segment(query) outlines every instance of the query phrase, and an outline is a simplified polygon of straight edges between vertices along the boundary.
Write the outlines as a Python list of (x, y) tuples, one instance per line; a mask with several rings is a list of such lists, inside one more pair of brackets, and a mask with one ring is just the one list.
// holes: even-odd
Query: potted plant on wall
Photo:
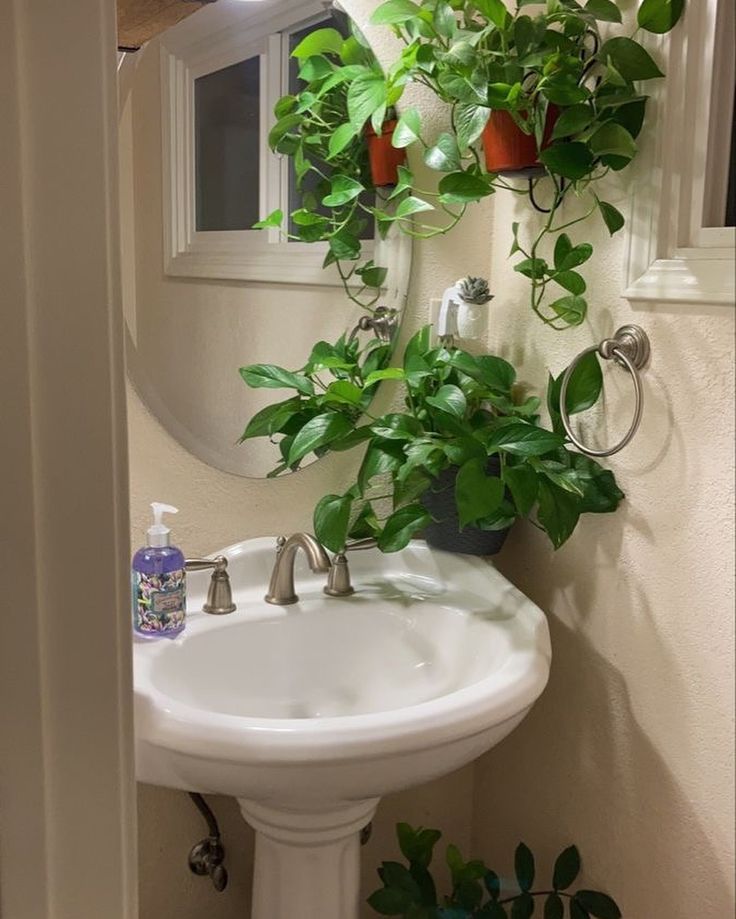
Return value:
[[(639, 89), (642, 83), (664, 75), (635, 36), (640, 29), (661, 35), (674, 27), (683, 12), (684, 0), (644, 0), (638, 8), (635, 35), (626, 35), (620, 9), (613, 0), (548, 0), (544, 11), (530, 16), (523, 0), (512, 13), (501, 0), (420, 0), (386, 0), (373, 14), (373, 23), (390, 26), (405, 46), (389, 76), (396, 86), (419, 81), (450, 107), (450, 128), (432, 143), (424, 142), (421, 117), (416, 109), (408, 109), (399, 121), (395, 134), (402, 142), (408, 134), (423, 150), (424, 163), (443, 174), (439, 182), (440, 204), (468, 205), (504, 188), (535, 203), (541, 179), (549, 179), (547, 218), (527, 243), (520, 239), (519, 224), (513, 224), (511, 254), (522, 255), (515, 269), (531, 280), (531, 308), (552, 329), (580, 324), (586, 315), (585, 280), (576, 269), (593, 255), (589, 243), (574, 245), (563, 232), (598, 211), (611, 235), (624, 226), (624, 216), (598, 193), (599, 183), (611, 171), (623, 170), (635, 156), (648, 98)], [(588, 200), (586, 213), (572, 219), (559, 218), (558, 208), (571, 194)], [(557, 237), (553, 259), (543, 251), (549, 237)], [(527, 178), (527, 186), (509, 185), (504, 176)], [(436, 206), (433, 199), (420, 195), (428, 210)], [(601, 36), (600, 22), (606, 25), (607, 35)], [(378, 218), (391, 223), (390, 213)], [(413, 175), (404, 178), (413, 187)], [(552, 289), (561, 294), (550, 299)]]
[[(511, 255), (521, 255), (515, 269), (530, 280), (530, 307), (549, 326), (558, 330), (582, 323), (587, 312), (586, 283), (578, 268), (593, 256), (588, 242), (574, 244), (565, 231), (598, 212), (612, 235), (624, 226), (624, 216), (600, 194), (600, 182), (609, 172), (622, 170), (634, 159), (648, 101), (638, 86), (664, 74), (635, 36), (640, 29), (661, 35), (674, 27), (683, 12), (684, 0), (645, 0), (638, 6), (635, 35), (625, 35), (621, 12), (614, 0), (547, 0), (544, 12), (528, 15), (529, 3), (521, 1), (512, 14), (501, 0), (386, 0), (373, 14), (373, 23), (391, 27), (405, 47), (385, 73), (357, 30), (346, 40), (334, 29), (316, 30), (295, 49), (306, 88), (279, 101), (270, 142), (274, 151), (293, 157), (299, 186), (317, 180), (300, 208), (291, 215), (288, 237), (305, 242), (328, 241), (327, 265), (335, 264), (351, 298), (369, 307), (375, 303), (386, 272), (371, 263), (362, 263), (361, 234), (373, 219), (382, 235), (393, 226), (418, 239), (447, 233), (462, 220), (467, 207), (503, 189), (525, 198), (548, 216), (528, 241), (521, 238), (518, 222), (512, 225)], [(422, 83), (450, 107), (450, 129), (428, 141), (418, 109), (408, 107), (394, 124), (393, 110), (409, 83)], [(369, 203), (364, 192), (373, 185), (365, 140), (386, 155), (389, 138), (396, 157), (378, 181), (393, 187), (387, 195)], [(426, 165), (441, 175), (435, 189), (418, 188), (413, 172), (404, 164), (407, 148), (419, 149)], [(588, 201), (582, 216), (560, 218), (559, 207), (571, 196)], [(281, 227), (285, 215), (277, 210), (256, 226)], [(546, 208), (536, 205), (542, 181), (548, 185)], [(527, 185), (509, 184), (509, 176), (529, 180)], [(555, 239), (554, 253), (544, 251), (550, 239)]]
[[(361, 445), (367, 447), (354, 484), (344, 493), (326, 495), (314, 509), (314, 530), (321, 542), (334, 552), (342, 551), (349, 539), (373, 537), (383, 552), (397, 552), (422, 531), (430, 544), (446, 550), (481, 555), (497, 553), (516, 518), (527, 517), (546, 532), (556, 549), (570, 537), (582, 513), (614, 512), (623, 497), (612, 474), (591, 459), (569, 449), (559, 415), (560, 377), (548, 381), (547, 402), (553, 425), (550, 430), (539, 425), (539, 398), (516, 399), (514, 369), (506, 360), (490, 355), (475, 357), (460, 349), (432, 346), (429, 325), (416, 334), (406, 346), (402, 367), (365, 371), (356, 358), (352, 363), (341, 349), (339, 362), (328, 369), (340, 378), (329, 384), (319, 374), (326, 364), (311, 360), (297, 375), (276, 367), (269, 378), (296, 392), (290, 399), (266, 410), (279, 419), (280, 430), (289, 438), (286, 459), (276, 472), (284, 471), (312, 451), (320, 455)], [(567, 409), (571, 414), (591, 407), (600, 396), (602, 383), (598, 359), (592, 354), (578, 364), (568, 386)], [(404, 410), (373, 418), (367, 410), (373, 388), (381, 379), (395, 379), (404, 389)], [(275, 426), (254, 418), (243, 439), (275, 432)], [(262, 370), (253, 366), (240, 371), (248, 385), (261, 385)], [(321, 343), (320, 354), (327, 355), (329, 347)]]
[(323, 267), (335, 266), (350, 299), (369, 310), (377, 303), (387, 270), (362, 257), (362, 244), (374, 222), (374, 203), (369, 192), (380, 187), (396, 185), (399, 180), (398, 168), (405, 160), (405, 151), (392, 145), (395, 115), (386, 79), (371, 49), (357, 28), (346, 38), (333, 28), (321, 28), (307, 35), (291, 53), (300, 65), (299, 76), (304, 85), (300, 92), (283, 96), (274, 107), (276, 120), (268, 139), (273, 152), (292, 158), (297, 189), (301, 196), (300, 206), (288, 216), (288, 227), (284, 229), (285, 215), (279, 208), (254, 226), (259, 229), (280, 228), (290, 240), (308, 243), (327, 242), (328, 250)]

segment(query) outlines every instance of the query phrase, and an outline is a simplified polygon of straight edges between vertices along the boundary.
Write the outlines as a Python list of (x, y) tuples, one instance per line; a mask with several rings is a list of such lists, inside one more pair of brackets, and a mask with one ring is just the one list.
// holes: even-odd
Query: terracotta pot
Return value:
[(371, 172), (374, 186), (379, 187), (398, 184), (398, 166), (406, 163), (406, 150), (394, 148), (392, 144), (392, 139), (397, 120), (383, 122), (381, 135), (377, 134), (369, 123), (366, 128), (366, 134), (368, 145)]
[[(520, 176), (529, 177), (541, 174), (544, 170), (539, 162), (535, 136), (526, 134), (521, 130), (507, 111), (501, 110), (493, 110), (482, 136), (487, 172), (508, 176)], [(550, 105), (547, 114), (542, 149), (549, 146), (553, 129), (560, 112), (556, 106)]]

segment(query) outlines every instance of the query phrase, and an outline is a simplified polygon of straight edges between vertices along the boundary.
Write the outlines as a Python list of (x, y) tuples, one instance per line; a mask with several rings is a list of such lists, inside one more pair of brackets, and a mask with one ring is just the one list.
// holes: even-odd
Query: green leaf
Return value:
[(570, 493), (545, 480), (540, 480), (539, 484), (538, 513), (538, 521), (545, 530), (556, 549), (560, 548), (568, 539), (576, 527), (580, 514), (578, 498)]
[(441, 387), (435, 396), (426, 397), (426, 402), (433, 407), (459, 418), (463, 418), (467, 407), (466, 397), (461, 389), (457, 386), (448, 384)]
[(488, 870), (484, 877), (484, 884), (490, 896), (493, 900), (497, 900), (500, 896), (501, 884), (499, 876), (493, 870)]
[(302, 405), (300, 398), (296, 398), (266, 406), (252, 417), (239, 441), (241, 443), (248, 439), (263, 436), (269, 436), (280, 431), (281, 427), (291, 418), (299, 412)]
[(387, 88), (385, 79), (381, 74), (369, 73), (363, 76), (353, 80), (349, 85), (347, 97), (349, 121), (359, 131), (376, 111), (387, 104)]
[(421, 892), (416, 882), (407, 867), (397, 862), (387, 861), (383, 861), (379, 870), (379, 875), (386, 887), (397, 890), (404, 890), (408, 895), (411, 902), (417, 902), (421, 897)]
[(414, 535), (429, 524), (432, 520), (431, 516), (422, 505), (410, 504), (395, 511), (387, 520), (382, 533), (378, 537), (378, 547), (382, 552), (389, 553), (399, 551), (406, 547)]
[(535, 873), (535, 866), (533, 854), (529, 848), (522, 842), (518, 846), (515, 852), (515, 873), (518, 885), (523, 892), (528, 892), (533, 885)]
[(612, 154), (626, 158), (631, 159), (636, 155), (637, 146), (629, 132), (623, 127), (613, 122), (606, 122), (589, 139), (590, 148), (596, 155), (601, 156), (608, 154)]
[(563, 463), (552, 460), (542, 460), (537, 462), (536, 468), (550, 481), (562, 489), (575, 495), (579, 498), (583, 497), (584, 489), (579, 476), (576, 471)]
[(548, 265), (545, 259), (537, 258), (526, 258), (514, 266), (514, 270), (531, 279), (542, 279), (546, 274), (548, 270)]
[(506, 466), (503, 472), (503, 481), (510, 491), (519, 514), (524, 517), (530, 512), (537, 498), (538, 488), (538, 478), (535, 470), (525, 464), (513, 467)]
[(408, 362), (411, 358), (425, 355), (429, 349), (432, 329), (431, 325), (425, 325), (414, 334), (407, 344), (404, 353), (404, 368), (406, 371)]
[(625, 496), (618, 486), (614, 474), (609, 470), (604, 469), (594, 459), (575, 453), (570, 454), (573, 467), (577, 473), (584, 492), (580, 507), (581, 513), (610, 513), (615, 511)]
[(331, 181), (331, 190), (329, 194), (322, 199), (322, 204), (327, 207), (336, 208), (348, 203), (358, 197), (364, 190), (364, 186), (360, 182), (349, 176), (338, 174)]
[(566, 394), (566, 409), (569, 414), (579, 413), (593, 406), (597, 401), (601, 394), (603, 383), (601, 367), (595, 352), (590, 352), (579, 361), (571, 374)]
[(579, 325), (584, 321), (587, 310), (587, 302), (582, 296), (572, 295), (557, 300), (550, 304), (550, 308), (556, 313), (559, 318), (571, 326)]
[(367, 375), (364, 381), (364, 386), (367, 387), (384, 380), (402, 380), (405, 376), (403, 369), (395, 367), (390, 367), (373, 371)]
[(425, 868), (429, 866), (432, 860), (434, 848), (442, 835), (440, 831), (420, 828), (416, 830), (412, 829), (410, 825), (405, 823), (399, 823), (396, 828), (400, 849), (407, 860)]
[(544, 919), (564, 919), (564, 906), (563, 901), (559, 895), (555, 893), (551, 893), (547, 898), (545, 902), (544, 913)]
[(436, 144), (425, 151), (424, 158), (426, 165), (435, 170), (443, 172), (451, 172), (459, 170), (461, 166), (460, 155), (456, 138), (448, 133), (441, 133), (437, 139)]
[(384, 888), (376, 891), (368, 897), (368, 903), (374, 911), (381, 915), (394, 916), (403, 916), (412, 903), (406, 891)]
[(396, 215), (397, 219), (405, 219), (416, 213), (429, 211), (434, 209), (432, 205), (426, 201), (414, 196), (409, 196), (400, 202), (396, 210)]
[(287, 461), (289, 466), (292, 466), (309, 453), (319, 447), (327, 445), (333, 440), (345, 436), (352, 428), (352, 423), (346, 416), (338, 412), (330, 411), (312, 418), (296, 435), (290, 448)]
[(564, 890), (571, 886), (577, 877), (579, 873), (581, 865), (579, 852), (576, 846), (572, 845), (564, 850), (558, 857), (555, 862), (553, 873), (553, 887), (555, 891)]
[(421, 132), (421, 117), (418, 110), (413, 107), (407, 109), (402, 113), (394, 130), (392, 141), (393, 148), (404, 148), (409, 146), (420, 138)]
[(625, 224), (625, 220), (622, 214), (610, 203), (598, 200), (598, 206), (602, 217), (611, 236), (620, 230)]
[(504, 3), (500, 0), (474, 0), (473, 5), (491, 22), (498, 28), (501, 29), (505, 28), (507, 18), (509, 14)]
[(371, 23), (375, 25), (397, 25), (402, 24), (410, 20), (421, 17), (421, 8), (410, 0), (388, 0), (376, 9), (371, 17)]
[(455, 494), (460, 524), (463, 527), (493, 513), (500, 505), (504, 496), (504, 484), (498, 476), (489, 476), (486, 471), (486, 463), (485, 459), (471, 459), (460, 468), (456, 479)]
[(272, 212), (264, 219), (253, 224), (253, 229), (280, 228), (283, 222), (283, 212), (281, 209), (277, 209)]
[(372, 429), (375, 435), (382, 438), (406, 441), (411, 440), (422, 434), (422, 427), (419, 421), (410, 415), (391, 413), (374, 422)]
[(557, 270), (563, 270), (567, 267), (575, 267), (566, 265), (565, 261), (573, 250), (573, 246), (568, 235), (563, 233), (558, 236), (555, 246), (554, 253), (554, 265)]
[(552, 275), (552, 280), (574, 295), (580, 295), (584, 293), (587, 287), (585, 280), (578, 272), (572, 271), (562, 271)]
[(501, 358), (494, 355), (484, 355), (477, 357), (475, 362), (478, 368), (478, 374), (474, 377), (492, 389), (508, 393), (516, 378), (516, 371), (510, 363)]
[(344, 39), (336, 29), (330, 28), (324, 28), (313, 31), (303, 39), (292, 52), (291, 56), (300, 60), (325, 53), (340, 55)]
[(576, 135), (585, 130), (592, 122), (595, 116), (593, 109), (588, 105), (581, 103), (573, 106), (563, 111), (555, 123), (551, 138), (555, 140)]
[(344, 548), (346, 543), (352, 504), (352, 500), (349, 495), (343, 496), (331, 494), (322, 498), (315, 507), (313, 518), (314, 531), (318, 541), (332, 552), (341, 552)]
[(374, 289), (378, 289), (382, 287), (386, 279), (388, 272), (386, 268), (374, 265), (370, 264), (356, 270), (357, 275), (365, 286)]
[(578, 142), (563, 142), (554, 144), (540, 153), (540, 160), (550, 172), (557, 174), (574, 181), (582, 178), (593, 170), (594, 164), (594, 157), (590, 150), (585, 144)]
[(560, 435), (532, 425), (521, 422), (512, 422), (496, 429), (491, 435), (487, 443), (488, 452), (499, 450), (521, 456), (540, 456), (558, 448), (563, 445), (564, 441)]
[(455, 127), (459, 149), (464, 152), (479, 139), (490, 117), (490, 109), (485, 105), (462, 103), (457, 106), (455, 112)]
[(620, 36), (608, 39), (599, 50), (597, 58), (605, 63), (609, 58), (618, 72), (629, 82), (663, 77), (664, 75), (653, 59), (643, 47), (633, 40), (625, 37)]
[(450, 173), (443, 176), (439, 183), (440, 201), (446, 204), (463, 204), (479, 201), (494, 192), (493, 188), (482, 176), (460, 171)]
[(585, 10), (594, 16), (597, 20), (609, 22), (622, 23), (622, 18), (621, 11), (612, 0), (589, 0), (585, 5)]
[(400, 195), (405, 191), (413, 187), (414, 181), (413, 173), (405, 166), (401, 165), (397, 166), (398, 178), (398, 182), (389, 196), (388, 200), (392, 200)]
[(593, 253), (593, 247), (588, 243), (581, 243), (565, 252), (560, 258), (559, 263), (555, 263), (558, 270), (570, 270), (583, 264), (591, 258)]
[(515, 898), (512, 904), (511, 915), (511, 919), (530, 919), (534, 911), (534, 901), (532, 897), (529, 893), (524, 892)]
[(275, 365), (263, 364), (256, 364), (240, 368), (239, 373), (246, 384), (253, 388), (291, 388), (309, 396), (314, 395), (314, 387), (311, 381), (301, 374), (291, 372)]
[[(334, 65), (325, 57), (321, 55), (315, 55), (306, 59), (303, 63), (299, 71), (299, 78), (308, 83), (318, 82), (330, 77), (334, 72)], [(305, 107), (309, 107), (312, 102), (307, 94), (301, 93), (300, 98)]]
[(376, 440), (372, 441), (369, 445), (358, 473), (357, 484), (362, 494), (371, 481), (377, 476), (395, 473), (405, 464), (405, 455), (403, 451), (401, 442), (397, 440)]
[(339, 126), (331, 136), (328, 145), (328, 153), (330, 159), (338, 155), (357, 137), (358, 132), (354, 124), (348, 123)]
[(435, 0), (433, 20), (435, 28), (439, 34), (445, 38), (452, 39), (457, 31), (457, 23), (455, 14), (452, 7), (444, 0)]
[(590, 919), (590, 915), (577, 900), (571, 899), (569, 902), (569, 907), (570, 919)]
[(325, 401), (334, 402), (356, 406), (360, 404), (363, 396), (363, 390), (350, 381), (344, 380), (338, 380), (329, 385), (323, 397)]
[(684, 10), (685, 0), (643, 0), (637, 15), (638, 25), (648, 31), (657, 34), (662, 34), (668, 32), (677, 24)]
[(604, 893), (588, 890), (579, 890), (575, 895), (575, 899), (582, 905), (584, 909), (598, 919), (620, 919), (621, 913), (617, 905), (613, 899)]

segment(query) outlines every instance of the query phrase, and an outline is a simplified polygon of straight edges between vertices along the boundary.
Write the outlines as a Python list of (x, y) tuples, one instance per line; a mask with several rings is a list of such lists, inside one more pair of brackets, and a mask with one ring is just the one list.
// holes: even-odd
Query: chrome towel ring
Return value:
[[(562, 379), (560, 391), (560, 415), (565, 430), (570, 440), (577, 449), (586, 455), (594, 457), (607, 457), (619, 452), (632, 440), (640, 424), (643, 410), (643, 391), (639, 372), (647, 365), (650, 355), (650, 344), (647, 334), (637, 325), (625, 325), (618, 329), (613, 338), (608, 339), (581, 352), (569, 366)], [(586, 447), (576, 436), (572, 430), (566, 406), (566, 399), (568, 387), (572, 374), (582, 358), (594, 351), (606, 360), (613, 360), (628, 370), (631, 375), (634, 386), (636, 403), (633, 421), (628, 431), (617, 445), (607, 449), (597, 450)]]

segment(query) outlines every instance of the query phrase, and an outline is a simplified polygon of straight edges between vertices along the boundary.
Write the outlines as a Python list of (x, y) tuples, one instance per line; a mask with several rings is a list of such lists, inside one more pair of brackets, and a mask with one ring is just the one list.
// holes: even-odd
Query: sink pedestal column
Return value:
[(360, 902), (360, 832), (373, 818), (379, 799), (372, 799), (318, 812), (300, 812), (277, 809), (260, 803), (238, 799), (244, 819), (256, 830), (256, 843), (252, 919), (341, 919), (358, 919)]

